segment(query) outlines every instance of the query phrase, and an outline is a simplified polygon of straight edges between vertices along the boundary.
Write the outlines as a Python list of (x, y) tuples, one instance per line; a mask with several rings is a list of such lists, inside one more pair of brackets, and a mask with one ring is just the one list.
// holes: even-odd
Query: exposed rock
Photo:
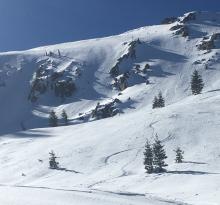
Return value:
[(196, 20), (196, 14), (198, 13), (194, 12), (189, 12), (191, 13), (186, 14), (180, 22), (183, 23), (185, 23), (191, 21)]
[(116, 64), (110, 69), (110, 73), (112, 77), (115, 77), (119, 75), (120, 74), (120, 70), (119, 67), (121, 63), (125, 60), (129, 58), (134, 59), (136, 59), (136, 51), (135, 49), (138, 44), (142, 44), (141, 43), (139, 39), (133, 41), (128, 44), (128, 52), (119, 58), (117, 60)]
[(56, 82), (55, 85), (54, 89), (55, 95), (62, 98), (66, 97), (70, 97), (74, 91), (75, 91), (76, 87), (73, 81), (71, 80), (73, 79), (68, 79), (66, 80), (61, 80)]
[(215, 41), (220, 39), (220, 33), (215, 33), (210, 36), (206, 36), (204, 37), (203, 38), (202, 42), (198, 45), (198, 49), (201, 50), (210, 50), (215, 48)]
[[(73, 78), (80, 75), (79, 74), (80, 70), (79, 69), (75, 64), (77, 64), (74, 62), (70, 63), (69, 68), (64, 71), (59, 72), (54, 70), (53, 68), (56, 68), (57, 61), (56, 63), (52, 60), (48, 58), (44, 59), (40, 58), (40, 59), (37, 63), (39, 67), (34, 74), (32, 78), (31, 84), (31, 88), (29, 93), (28, 98), (31, 102), (36, 102), (41, 94), (43, 94), (47, 91), (49, 91), (48, 87), (49, 88), (54, 92), (55, 96), (62, 97), (60, 98), (68, 97), (72, 95), (76, 88)], [(70, 68), (72, 72), (71, 74), (74, 74), (74, 77), (69, 77), (68, 72)]]
[(141, 43), (139, 39), (136, 40), (131, 42), (129, 45), (128, 53), (129, 57), (133, 58), (131, 59), (136, 59), (136, 53), (135, 49), (138, 44), (142, 44)]
[(215, 48), (214, 41), (213, 40), (209, 40), (207, 41), (202, 41), (202, 43), (198, 45), (198, 49), (201, 50), (210, 50), (214, 48)]
[(143, 72), (145, 75), (150, 68), (150, 65), (148, 64), (146, 64), (143, 70)]
[(112, 77), (119, 75), (119, 63), (121, 62), (117, 62), (116, 65), (111, 68), (110, 73)]
[(144, 68), (140, 68), (142, 67), (139, 65), (135, 65), (133, 69), (135, 73), (140, 74), (146, 74), (149, 69), (150, 69), (150, 65), (149, 64), (145, 64)]
[(116, 99), (111, 102), (103, 105), (100, 105), (100, 103), (97, 104), (94, 110), (92, 110), (92, 112), (91, 117), (97, 119), (101, 119), (111, 117), (116, 115), (119, 111), (119, 109), (115, 106), (119, 103), (121, 103), (121, 101), (117, 99)]
[(125, 74), (123, 74), (119, 76), (114, 79), (113, 86), (120, 90), (121, 91), (125, 90), (128, 86), (127, 79), (129, 77), (127, 73)]
[(220, 33), (215, 33), (211, 36), (211, 40), (216, 41), (214, 40), (219, 40), (220, 38)]
[(171, 24), (177, 21), (179, 19), (175, 17), (169, 17), (165, 18), (164, 20), (162, 20), (161, 24)]
[(182, 27), (174, 33), (176, 34), (174, 35), (182, 35), (180, 36), (185, 37), (189, 36), (188, 28), (185, 26)]
[(178, 24), (173, 26), (168, 30), (174, 31), (182, 28), (185, 26), (182, 24)]
[(187, 26), (186, 26), (182, 24), (178, 24), (173, 26), (169, 29), (172, 31), (175, 31), (175, 33), (173, 34), (178, 35), (182, 35), (184, 37), (188, 36), (189, 34)]
[(53, 81), (54, 81), (63, 76), (63, 72), (54, 72), (53, 74), (52, 72), (51, 79)]
[(135, 64), (134, 69), (136, 73), (140, 73), (141, 72), (140, 65), (136, 65)]

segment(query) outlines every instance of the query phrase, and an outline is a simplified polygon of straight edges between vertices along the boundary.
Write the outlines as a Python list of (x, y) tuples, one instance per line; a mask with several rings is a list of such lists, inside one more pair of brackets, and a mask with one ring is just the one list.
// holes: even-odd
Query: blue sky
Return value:
[(215, 11), (220, 10), (220, 0), (0, 0), (0, 51), (21, 50), (39, 46), (98, 37), (106, 36), (121, 33), (125, 31), (147, 25), (158, 24), (164, 18), (170, 16), (179, 16), (188, 11), (196, 10)]

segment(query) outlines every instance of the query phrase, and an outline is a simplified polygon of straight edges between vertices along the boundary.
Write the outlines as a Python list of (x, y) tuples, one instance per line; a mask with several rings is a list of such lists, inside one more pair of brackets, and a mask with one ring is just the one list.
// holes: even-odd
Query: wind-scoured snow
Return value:
[[(195, 12), (196, 19), (183, 22), (188, 32), (188, 36), (184, 37), (169, 28), (181, 23), (188, 14), (171, 24), (144, 27), (111, 37), (47, 46), (19, 52), (0, 53), (0, 112), (2, 116), (0, 124), (0, 204), (12, 205), (29, 204), (73, 204), (85, 205), (102, 204), (107, 205), (120, 204), (125, 205), (132, 204), (167, 205), (171, 204), (192, 205), (218, 205), (220, 201), (220, 85), (220, 39), (214, 39), (215, 48), (208, 50), (200, 50), (197, 46), (214, 34), (220, 33), (220, 13)], [(44, 94), (39, 94), (37, 102), (29, 102), (28, 95), (30, 91), (30, 84), (34, 77), (34, 73), (42, 63), (46, 65), (47, 73), (41, 78), (45, 78), (52, 72), (64, 72), (64, 77), (73, 77), (76, 85), (76, 90), (73, 95), (62, 99), (54, 95), (53, 91), (49, 89)], [(166, 161), (168, 165), (166, 173), (158, 174), (146, 174), (143, 165), (143, 151), (147, 139), (153, 142), (156, 132), (164, 144), (168, 157)], [(132, 70), (134, 66), (139, 65), (142, 70), (147, 63), (150, 67), (147, 73), (149, 84), (145, 83), (141, 77), (133, 73), (128, 82), (128, 87), (122, 91), (112, 87), (113, 78), (109, 72), (116, 64), (118, 60), (128, 53), (130, 43), (138, 39), (142, 43), (135, 45), (136, 59), (126, 58), (118, 67), (124, 72)], [(116, 98), (120, 100), (120, 112), (113, 117), (97, 120), (87, 117), (98, 102), (105, 104)], [(48, 127), (48, 115), (53, 108), (59, 116), (64, 108), (70, 119), (69, 125), (52, 128)], [(190, 85), (191, 75), (195, 68), (201, 74), (205, 85), (202, 94), (195, 96), (191, 95)], [(56, 171), (48, 168), (48, 160), (51, 149), (57, 154), (61, 169)], [(166, 107), (152, 110), (152, 100), (160, 90), (164, 96)], [(184, 163), (176, 164), (174, 149), (179, 146), (184, 150)], [(86, 120), (80, 120), (78, 116), (87, 116)], [(46, 52), (53, 52), (51, 56), (45, 56)]]

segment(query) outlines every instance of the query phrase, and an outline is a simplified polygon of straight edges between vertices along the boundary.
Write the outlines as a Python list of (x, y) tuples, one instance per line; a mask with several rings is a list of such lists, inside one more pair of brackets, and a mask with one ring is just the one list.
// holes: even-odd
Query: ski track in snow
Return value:
[(159, 121), (153, 121), (153, 122), (149, 124), (149, 128), (152, 129), (152, 139), (156, 138), (155, 137), (155, 129), (153, 125), (157, 124)]
[(107, 165), (109, 164), (109, 160), (113, 157), (122, 153), (127, 152), (132, 150), (134, 149), (125, 149), (127, 150), (123, 150), (112, 154), (106, 157), (104, 161), (106, 166)]
[(156, 203), (159, 202), (163, 202), (167, 204), (165, 205), (173, 205), (171, 204), (178, 205), (192, 205), (190, 204), (184, 203), (177, 201), (164, 199), (160, 197), (153, 196), (147, 193), (148, 194), (144, 194), (132, 192), (120, 192), (110, 191), (99, 189), (80, 190), (74, 189), (52, 188), (50, 187), (32, 186), (22, 185), (10, 185), (0, 184), (0, 187), (4, 187), (19, 188), (31, 189), (48, 190), (58, 191), (67, 192), (73, 192), (89, 194), (105, 193), (113, 195), (116, 195), (128, 197), (143, 197), (147, 200), (146, 201), (149, 199), (154, 202)]
[[(88, 188), (91, 188), (99, 184), (102, 184), (107, 182), (121, 177), (128, 176), (128, 174), (126, 170), (124, 169), (135, 160), (140, 152), (143, 148), (142, 146), (142, 148), (138, 148), (137, 154), (135, 155), (134, 159), (133, 159), (121, 167), (121, 171), (122, 173), (120, 175), (113, 177), (101, 180), (91, 184), (91, 185), (88, 186)], [(136, 149), (125, 149), (127, 150), (120, 151), (112, 154), (106, 157), (104, 161), (106, 166), (109, 165), (109, 160), (113, 157), (121, 154), (127, 152), (135, 150)]]
[(91, 193), (93, 192), (88, 190), (88, 191), (73, 189), (67, 189), (55, 188), (40, 186), (36, 186), (20, 185), (10, 185), (0, 184), (0, 187), (9, 187), (20, 188), (24, 188), (37, 189), (41, 189), (54, 190), (59, 191), (74, 192), (78, 192), (87, 193)]

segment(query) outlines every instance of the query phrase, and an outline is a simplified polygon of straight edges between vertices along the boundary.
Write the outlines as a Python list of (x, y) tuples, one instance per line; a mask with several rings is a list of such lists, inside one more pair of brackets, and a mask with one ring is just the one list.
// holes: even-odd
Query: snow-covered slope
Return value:
[[(220, 113), (220, 60), (220, 13), (193, 12), (184, 15), (170, 24), (144, 27), (115, 36), (104, 38), (37, 48), (26, 51), (4, 53), (0, 54), (0, 97), (0, 112), (3, 116), (0, 121), (0, 182), (1, 188), (0, 202), (6, 204), (24, 204), (29, 200), (22, 197), (27, 193), (30, 197), (39, 195), (43, 198), (37, 203), (37, 198), (33, 204), (62, 204), (70, 204), (74, 202), (80, 204), (176, 204), (219, 205), (220, 197), (220, 149), (219, 129)], [(156, 133), (165, 145), (168, 157), (167, 173), (146, 175), (143, 164), (143, 152), (145, 143), (148, 138), (152, 142)], [(48, 128), (48, 114), (53, 108), (59, 116), (64, 108), (70, 119), (70, 125), (53, 128)], [(191, 96), (190, 85), (191, 74), (196, 68), (202, 76), (205, 84), (204, 90), (201, 95)], [(53, 149), (57, 153), (62, 170), (48, 170), (48, 152)], [(103, 107), (110, 104), (112, 113), (104, 119), (94, 117), (94, 110), (98, 101)], [(152, 99), (161, 90), (166, 100), (166, 108), (152, 109)], [(185, 161), (181, 164), (174, 163), (174, 149), (179, 145), (185, 150)], [(59, 85), (66, 86), (70, 81), (74, 83), (74, 91), (62, 94), (59, 89), (54, 88)], [(10, 193), (15, 193), (12, 202), (8, 198)]]

